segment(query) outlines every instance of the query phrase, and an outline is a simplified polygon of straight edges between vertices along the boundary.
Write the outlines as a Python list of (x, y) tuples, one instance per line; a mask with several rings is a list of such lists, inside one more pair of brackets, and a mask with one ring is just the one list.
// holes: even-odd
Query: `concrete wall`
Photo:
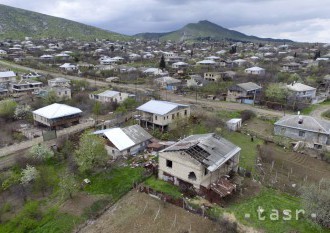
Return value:
[[(274, 127), (274, 134), (277, 135), (291, 138), (296, 140), (308, 142), (313, 144), (317, 144), (326, 145), (328, 142), (329, 136), (327, 135), (314, 132), (311, 132), (303, 130), (292, 128), (284, 127), (276, 125)], [(300, 136), (299, 133), (300, 132), (305, 132), (304, 136)]]
[[(227, 174), (231, 170), (237, 171), (237, 167), (239, 160), (239, 153), (233, 157), (234, 162), (230, 165), (224, 165), (219, 168), (213, 172), (205, 171), (207, 169), (189, 155), (182, 151), (176, 151), (172, 152), (160, 152), (159, 155), (159, 174), (158, 172), (159, 179), (164, 179), (164, 172), (170, 174), (175, 177), (192, 184), (195, 188), (199, 189), (201, 185), (208, 188), (210, 184), (218, 179), (222, 176)], [(196, 176), (196, 180), (189, 179), (189, 173), (194, 172)], [(172, 169), (167, 166), (166, 159), (172, 161)]]

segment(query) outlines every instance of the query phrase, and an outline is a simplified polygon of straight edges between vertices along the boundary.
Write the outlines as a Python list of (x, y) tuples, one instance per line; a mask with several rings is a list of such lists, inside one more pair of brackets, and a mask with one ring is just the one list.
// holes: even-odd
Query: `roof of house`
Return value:
[(113, 97), (119, 94), (121, 92), (109, 90), (107, 90), (101, 93), (97, 94), (98, 96), (109, 97)]
[(82, 112), (79, 108), (73, 107), (63, 104), (54, 103), (54, 104), (49, 105), (39, 109), (33, 111), (33, 113), (39, 115), (48, 119), (53, 119), (67, 116), (81, 113)]
[(1, 72), (0, 73), (0, 78), (9, 77), (14, 77), (17, 75), (12, 71), (3, 71)]
[(252, 82), (246, 82), (248, 83), (244, 83), (236, 84), (236, 85), (245, 90), (248, 91), (255, 90), (263, 88), (262, 87)]
[(245, 71), (261, 71), (266, 69), (259, 67), (253, 67), (245, 69)]
[(181, 83), (181, 80), (177, 79), (167, 76), (163, 77), (162, 77), (155, 79), (155, 81), (161, 83), (172, 84)]
[(165, 115), (177, 108), (182, 107), (189, 107), (189, 105), (185, 105), (171, 102), (156, 100), (151, 100), (146, 103), (138, 107), (137, 110), (138, 110), (155, 114), (160, 115)]
[(296, 91), (298, 92), (305, 91), (309, 91), (316, 90), (316, 88), (300, 83), (293, 83), (288, 85), (287, 84), (287, 88), (292, 91)]
[(102, 134), (106, 137), (108, 138), (119, 151), (122, 151), (131, 147), (139, 144), (152, 138), (152, 136), (140, 126), (138, 125), (133, 125), (123, 128), (114, 128), (96, 131), (94, 134)]
[(213, 172), (235, 155), (242, 149), (240, 148), (229, 141), (213, 133), (208, 134), (192, 135), (188, 137), (161, 151), (162, 152), (183, 151), (199, 162), (204, 166), (210, 171)]
[[(320, 119), (309, 116), (295, 115), (288, 115), (283, 117), (278, 121), (273, 124), (275, 125), (285, 127), (300, 129), (302, 130), (309, 131), (326, 134), (330, 134), (330, 122), (325, 120)], [(303, 122), (299, 125), (299, 120)]]
[(197, 64), (215, 64), (217, 63), (213, 60), (204, 60), (197, 62)]

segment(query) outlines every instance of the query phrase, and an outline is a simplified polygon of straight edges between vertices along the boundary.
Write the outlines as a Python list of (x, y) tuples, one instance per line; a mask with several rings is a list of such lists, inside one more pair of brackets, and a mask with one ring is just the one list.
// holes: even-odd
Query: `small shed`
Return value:
[(236, 131), (241, 128), (242, 123), (242, 119), (240, 118), (234, 118), (230, 120), (226, 123), (229, 130)]

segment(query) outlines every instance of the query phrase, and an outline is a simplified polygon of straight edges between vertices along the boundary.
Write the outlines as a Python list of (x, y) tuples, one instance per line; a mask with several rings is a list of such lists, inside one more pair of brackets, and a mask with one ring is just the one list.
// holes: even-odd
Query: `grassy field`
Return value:
[(154, 177), (150, 177), (145, 181), (145, 185), (146, 185), (155, 190), (158, 191), (162, 192), (171, 196), (175, 198), (179, 198), (182, 196), (180, 192), (178, 187), (170, 184), (170, 183), (160, 180), (159, 180)]
[[(328, 233), (330, 230), (323, 229), (309, 220), (302, 214), (298, 214), (298, 218), (296, 220), (296, 211), (302, 210), (300, 199), (275, 190), (265, 188), (259, 195), (243, 202), (229, 207), (228, 211), (234, 213), (239, 222), (252, 227), (260, 229), (264, 229), (267, 233), (282, 233), (290, 232), (311, 233), (315, 232)], [(292, 220), (284, 220), (283, 210), (291, 210)], [(258, 216), (258, 209), (261, 208), (265, 211), (259, 215), (266, 218), (264, 220), (260, 220)], [(271, 220), (276, 218), (276, 216), (271, 215), (275, 210), (279, 211), (278, 220)]]
[(87, 186), (85, 190), (92, 194), (106, 194), (111, 196), (114, 201), (118, 200), (121, 196), (128, 192), (132, 187), (134, 182), (138, 182), (142, 181), (143, 177), (143, 168), (134, 168), (124, 167), (122, 168), (116, 168), (108, 172), (101, 173), (96, 175), (91, 178), (91, 185)]
[(237, 132), (231, 132), (225, 131), (222, 136), (233, 143), (238, 146), (242, 149), (240, 155), (240, 162), (239, 166), (251, 171), (253, 173), (255, 170), (255, 163), (257, 156), (257, 146), (258, 144), (262, 144), (262, 141), (256, 138), (255, 137), (253, 142), (251, 142), (251, 137)]

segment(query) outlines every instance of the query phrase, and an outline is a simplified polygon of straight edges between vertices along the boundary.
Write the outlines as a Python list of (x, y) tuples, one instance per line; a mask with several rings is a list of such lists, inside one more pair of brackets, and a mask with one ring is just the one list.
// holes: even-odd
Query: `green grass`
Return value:
[(82, 219), (68, 214), (59, 213), (56, 208), (52, 208), (45, 213), (41, 211), (41, 201), (30, 201), (25, 204), (23, 208), (17, 215), (7, 222), (1, 225), (0, 226), (0, 233), (19, 233), (30, 232), (34, 233), (53, 232), (71, 232), (77, 222), (79, 223)]
[(217, 116), (220, 118), (227, 120), (234, 118), (241, 118), (241, 116), (240, 111), (219, 111), (218, 113), (217, 111)]
[(241, 148), (240, 159), (239, 166), (249, 170), (253, 173), (255, 169), (255, 163), (257, 156), (257, 146), (258, 144), (262, 144), (262, 142), (260, 139), (254, 138), (254, 140), (252, 143), (250, 136), (245, 135), (237, 132), (231, 132), (225, 131), (222, 136), (233, 143)]
[[(235, 205), (229, 207), (228, 211), (234, 213), (239, 222), (249, 226), (260, 229), (264, 229), (268, 233), (278, 233), (295, 232), (306, 233), (321, 232), (323, 233), (330, 232), (330, 230), (323, 229), (319, 226), (308, 219), (303, 214), (299, 214), (298, 220), (296, 217), (296, 210), (302, 209), (300, 199), (278, 191), (271, 189), (265, 189), (257, 196), (252, 198)], [(283, 220), (283, 210), (291, 210), (292, 220)], [(273, 209), (278, 210), (279, 215), (279, 220), (271, 220), (270, 215), (274, 213)], [(265, 220), (259, 220), (257, 211), (260, 206), (265, 211), (260, 215), (265, 217)], [(250, 218), (245, 218), (245, 214), (250, 214)], [(223, 208), (220, 212), (223, 212)]]
[(142, 168), (134, 168), (124, 167), (122, 168), (116, 168), (110, 171), (102, 173), (96, 175), (91, 178), (91, 185), (87, 186), (85, 190), (90, 193), (95, 194), (105, 194), (110, 195), (113, 201), (117, 201), (119, 199), (132, 188), (134, 182), (138, 182), (142, 181), (143, 177), (143, 173), (144, 169)]
[(145, 184), (156, 191), (162, 192), (166, 194), (175, 198), (181, 198), (182, 196), (181, 192), (180, 192), (178, 187), (171, 184), (167, 182), (157, 179), (154, 177), (149, 177), (145, 182)]
[(300, 113), (303, 115), (308, 115), (313, 111), (318, 108), (318, 105), (312, 105), (308, 106), (308, 107), (301, 110)]

